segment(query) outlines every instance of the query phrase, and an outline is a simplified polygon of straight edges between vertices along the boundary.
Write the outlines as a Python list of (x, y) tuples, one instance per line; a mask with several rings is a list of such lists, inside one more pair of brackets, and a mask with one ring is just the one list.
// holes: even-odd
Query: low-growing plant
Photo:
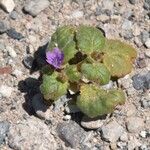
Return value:
[(131, 72), (132, 66), (137, 54), (135, 49), (131, 46), (118, 40), (106, 39), (100, 30), (94, 27), (81, 25), (77, 27), (71, 26), (65, 26), (58, 28), (52, 36), (46, 52), (46, 57), (47, 65), (42, 68), (43, 82), (40, 87), (41, 92), (43, 95), (45, 100), (50, 101), (54, 101), (59, 99), (62, 95), (66, 94), (69, 89), (75, 92), (80, 92), (76, 100), (76, 104), (80, 109), (83, 113), (92, 118), (113, 112), (113, 111), (117, 105), (121, 105), (125, 103), (125, 96), (124, 92), (120, 89), (115, 89), (105, 90), (101, 88), (101, 84), (102, 85), (108, 84), (111, 78), (117, 79), (126, 75)]

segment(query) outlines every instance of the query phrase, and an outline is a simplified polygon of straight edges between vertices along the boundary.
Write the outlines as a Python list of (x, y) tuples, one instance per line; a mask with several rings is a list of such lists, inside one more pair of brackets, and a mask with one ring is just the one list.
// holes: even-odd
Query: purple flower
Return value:
[(64, 54), (63, 53), (59, 48), (56, 47), (51, 51), (46, 52), (46, 61), (57, 69), (59, 69), (60, 68), (64, 58)]

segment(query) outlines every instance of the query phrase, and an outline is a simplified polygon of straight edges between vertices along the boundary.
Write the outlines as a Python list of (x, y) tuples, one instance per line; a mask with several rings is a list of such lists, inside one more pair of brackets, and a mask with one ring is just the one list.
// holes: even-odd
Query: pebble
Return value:
[(145, 0), (144, 3), (144, 7), (146, 10), (150, 10), (150, 0)]
[(12, 73), (12, 75), (16, 77), (17, 78), (21, 77), (23, 74), (23, 72), (17, 69), (15, 69)]
[(140, 135), (142, 138), (146, 138), (147, 134), (147, 132), (146, 131), (142, 131), (141, 130)]
[(20, 40), (25, 37), (20, 33), (18, 32), (13, 28), (11, 28), (7, 31), (7, 35), (12, 38), (15, 39)]
[(104, 85), (103, 85), (100, 87), (106, 90), (110, 90), (109, 89), (113, 88), (114, 84), (114, 83), (111, 79), (108, 84)]
[(4, 33), (8, 30), (8, 26), (5, 22), (1, 21), (0, 22), (0, 34)]
[(108, 124), (102, 127), (102, 137), (107, 141), (112, 142), (116, 142), (123, 133), (124, 132), (124, 128), (114, 120), (114, 121), (109, 122)]
[(150, 38), (148, 38), (145, 43), (145, 45), (149, 50), (150, 48)]
[(51, 111), (47, 108), (49, 108), (48, 105), (45, 104), (43, 98), (43, 97), (40, 93), (35, 95), (34, 95), (32, 99), (32, 106), (35, 112), (39, 118), (46, 120), (50, 120), (51, 115)]
[(9, 16), (10, 16), (11, 19), (15, 20), (19, 18), (19, 14), (15, 11), (12, 11)]
[(149, 150), (149, 146), (148, 146), (144, 144), (142, 144), (139, 148), (139, 150)]
[(0, 4), (4, 10), (8, 12), (8, 13), (12, 12), (15, 7), (15, 4), (13, 0), (1, 0), (0, 3)]
[(125, 132), (121, 135), (120, 140), (123, 141), (127, 142), (128, 140), (128, 136), (127, 132)]
[(129, 132), (134, 133), (139, 132), (144, 126), (144, 120), (142, 118), (136, 117), (129, 117), (128, 119), (127, 117), (126, 124), (127, 128)]
[(142, 96), (141, 105), (142, 107), (146, 109), (149, 108), (150, 108), (150, 96), (148, 95), (143, 97)]
[(137, 90), (145, 89), (145, 83), (146, 79), (145, 76), (141, 76), (138, 74), (137, 74), (132, 77), (133, 83), (132, 83), (134, 88)]
[(75, 19), (80, 18), (82, 18), (84, 14), (83, 11), (82, 11), (77, 10), (73, 11), (70, 17)]
[(13, 88), (6, 85), (1, 85), (0, 88), (0, 94), (4, 97), (9, 98), (11, 95), (13, 91)]
[(135, 3), (136, 5), (136, 1), (138, 0), (129, 0), (130, 3), (134, 5)]
[(145, 44), (145, 43), (150, 36), (150, 33), (149, 32), (144, 30), (145, 31), (141, 32), (140, 37), (143, 44)]
[(102, 3), (103, 9), (108, 10), (113, 10), (114, 5), (114, 1), (110, 0), (106, 0), (102, 1)]
[(24, 64), (26, 68), (31, 69), (33, 64), (34, 58), (30, 55), (26, 55), (28, 56), (25, 56), (23, 60), (23, 64)]
[(81, 126), (88, 129), (97, 129), (102, 127), (104, 123), (104, 120), (100, 119), (101, 118), (92, 119), (85, 116), (84, 116), (81, 121)]
[(132, 22), (126, 19), (125, 19), (122, 25), (122, 29), (126, 30), (130, 30), (132, 27)]
[(149, 57), (150, 59), (150, 49), (147, 49), (145, 52), (145, 56)]
[(6, 49), (10, 57), (11, 56), (13, 58), (17, 57), (17, 55), (15, 51), (12, 47), (8, 46), (6, 46)]
[(9, 130), (10, 124), (6, 121), (0, 121), (0, 145), (3, 144), (4, 141)]
[(81, 144), (84, 140), (86, 138), (87, 134), (77, 123), (73, 121), (69, 121), (69, 122), (60, 123), (57, 127), (57, 131), (59, 136), (60, 136), (60, 138), (66, 142), (73, 148), (75, 148)]
[(66, 121), (67, 121), (71, 119), (71, 115), (66, 115), (62, 118)]
[(31, 1), (27, 1), (27, 2), (24, 7), (24, 10), (34, 17), (36, 16), (42, 11), (50, 5), (50, 2), (47, 0), (33, 0)]

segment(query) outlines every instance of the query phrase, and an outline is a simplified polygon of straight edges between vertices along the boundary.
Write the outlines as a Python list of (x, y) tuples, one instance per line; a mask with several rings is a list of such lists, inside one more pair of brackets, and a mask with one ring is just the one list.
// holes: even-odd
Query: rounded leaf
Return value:
[(100, 63), (92, 63), (94, 64), (83, 63), (81, 67), (81, 71), (84, 77), (91, 81), (94, 81), (101, 84), (102, 85), (107, 84), (109, 81), (111, 76), (109, 71), (106, 67), (106, 66)]
[(84, 25), (80, 26), (79, 27), (77, 30), (76, 37), (77, 41), (77, 45), (80, 51), (86, 54), (90, 54), (95, 51), (101, 51), (105, 44), (105, 39), (102, 33), (99, 29), (93, 27), (87, 26), (82, 26)]

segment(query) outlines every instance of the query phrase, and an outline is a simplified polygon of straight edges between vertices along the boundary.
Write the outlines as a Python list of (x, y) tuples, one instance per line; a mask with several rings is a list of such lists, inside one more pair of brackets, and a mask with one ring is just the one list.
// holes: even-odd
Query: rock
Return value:
[(137, 90), (145, 89), (145, 83), (146, 79), (145, 76), (141, 76), (138, 74), (137, 74), (132, 77), (133, 83), (132, 83), (134, 88)]
[(146, 89), (150, 89), (150, 70), (145, 76), (146, 80), (145, 83), (145, 87)]
[(150, 38), (148, 38), (145, 43), (145, 45), (149, 50), (150, 48)]
[(0, 88), (0, 94), (4, 97), (9, 98), (11, 95), (13, 91), (14, 90), (10, 87), (6, 85), (1, 85)]
[(5, 33), (8, 29), (9, 28), (7, 24), (5, 22), (1, 21), (0, 22), (0, 34)]
[(128, 136), (127, 132), (125, 132), (121, 135), (120, 140), (126, 142), (128, 141)]
[(28, 56), (25, 56), (23, 60), (23, 64), (24, 64), (26, 68), (31, 69), (33, 64), (34, 58), (30, 55), (26, 55)]
[(65, 95), (61, 97), (60, 96), (60, 100), (59, 98), (58, 100), (54, 102), (54, 110), (55, 112), (60, 111), (61, 108), (65, 106), (63, 105), (71, 99), (67, 98), (67, 96)]
[(0, 121), (0, 145), (3, 143), (9, 130), (10, 124), (6, 121)]
[(16, 11), (12, 11), (9, 16), (10, 16), (10, 18), (14, 20), (18, 19), (19, 15)]
[(144, 126), (144, 120), (142, 118), (136, 117), (129, 117), (128, 119), (127, 117), (126, 124), (127, 128), (129, 132), (134, 133), (139, 132)]
[(150, 0), (145, 0), (144, 3), (144, 7), (146, 10), (150, 10)]
[(99, 21), (101, 21), (105, 23), (106, 22), (110, 19), (109, 16), (102, 14), (98, 16), (95, 18)]
[(73, 11), (70, 17), (74, 19), (81, 18), (82, 18), (84, 14), (83, 11), (82, 11), (77, 10)]
[(127, 147), (128, 145), (127, 149), (130, 150), (135, 150), (133, 149), (137, 148), (142, 145), (140, 141), (134, 137), (132, 137), (128, 142), (128, 143)]
[(0, 0), (0, 4), (4, 9), (6, 11), (9, 13), (12, 12), (15, 7), (15, 4), (13, 0)]
[(104, 85), (103, 85), (100, 87), (106, 90), (108, 90), (114, 87), (114, 83), (111, 79), (108, 84)]
[(129, 0), (130, 3), (134, 5), (135, 3), (136, 5), (136, 0)]
[(149, 108), (150, 108), (150, 95), (146, 95), (142, 97), (141, 102), (141, 106), (146, 109)]
[(18, 121), (18, 123), (11, 125), (10, 129), (8, 133), (8, 145), (13, 149), (18, 149), (22, 150), (26, 149), (31, 150), (31, 149), (36, 150), (46, 150), (50, 148), (51, 146), (54, 150), (57, 149), (58, 149), (58, 145), (57, 145), (55, 140), (53, 136), (50, 132), (49, 126), (47, 126), (44, 122), (37, 118), (33, 116), (31, 117), (29, 117), (25, 120)]
[(92, 119), (85, 116), (84, 116), (81, 121), (81, 126), (88, 129), (96, 129), (101, 128), (104, 123), (105, 120), (103, 120), (100, 118)]
[(18, 32), (13, 28), (11, 28), (7, 31), (7, 35), (12, 38), (15, 39), (20, 40), (25, 37), (20, 33)]
[(147, 49), (145, 52), (145, 57), (146, 55), (149, 59), (150, 57), (150, 49)]
[(117, 142), (117, 146), (122, 150), (128, 149), (127, 148), (127, 143), (125, 142)]
[(35, 112), (39, 118), (46, 120), (50, 120), (51, 116), (51, 111), (47, 108), (49, 108), (48, 105), (45, 104), (43, 98), (41, 94), (40, 93), (35, 95), (34, 95), (32, 99), (32, 106)]
[(124, 128), (114, 120), (114, 121), (109, 122), (108, 124), (102, 127), (102, 138), (103, 138), (107, 141), (112, 142), (116, 142), (122, 134), (124, 132)]
[(146, 131), (142, 131), (141, 130), (140, 135), (142, 138), (146, 138), (147, 134), (147, 132)]
[(139, 148), (139, 150), (149, 150), (149, 146), (144, 144), (142, 144)]
[(106, 1), (102, 1), (102, 8), (106, 10), (113, 10), (114, 5), (114, 1), (110, 0), (104, 0)]
[(132, 22), (126, 19), (125, 19), (122, 25), (122, 29), (127, 30), (131, 30), (132, 26)]
[(85, 142), (86, 137), (87, 139), (87, 134), (76, 122), (72, 121), (68, 122), (70, 123), (66, 122), (62, 123), (58, 125), (57, 130), (58, 134), (62, 140), (63, 140), (67, 143), (73, 148), (75, 148), (81, 144), (83, 142)]
[(140, 37), (143, 44), (145, 44), (145, 43), (150, 36), (150, 33), (149, 32), (144, 30), (145, 31), (141, 32)]
[(24, 10), (30, 14), (31, 15), (35, 17), (36, 16), (42, 11), (50, 5), (50, 2), (47, 0), (33, 0), (31, 1), (27, 1), (27, 2), (24, 7)]
[(62, 118), (66, 121), (67, 121), (71, 119), (71, 115), (66, 115)]
[(145, 58), (138, 58), (137, 60), (137, 64), (139, 68), (145, 68), (146, 66)]
[(125, 30), (121, 32), (123, 33), (119, 34), (127, 40), (129, 40), (133, 38), (133, 34), (131, 30)]
[(21, 70), (15, 69), (12, 73), (12, 75), (16, 77), (17, 78), (21, 77), (23, 73)]
[(17, 57), (17, 55), (13, 48), (9, 46), (6, 46), (6, 49), (9, 55), (13, 58)]

